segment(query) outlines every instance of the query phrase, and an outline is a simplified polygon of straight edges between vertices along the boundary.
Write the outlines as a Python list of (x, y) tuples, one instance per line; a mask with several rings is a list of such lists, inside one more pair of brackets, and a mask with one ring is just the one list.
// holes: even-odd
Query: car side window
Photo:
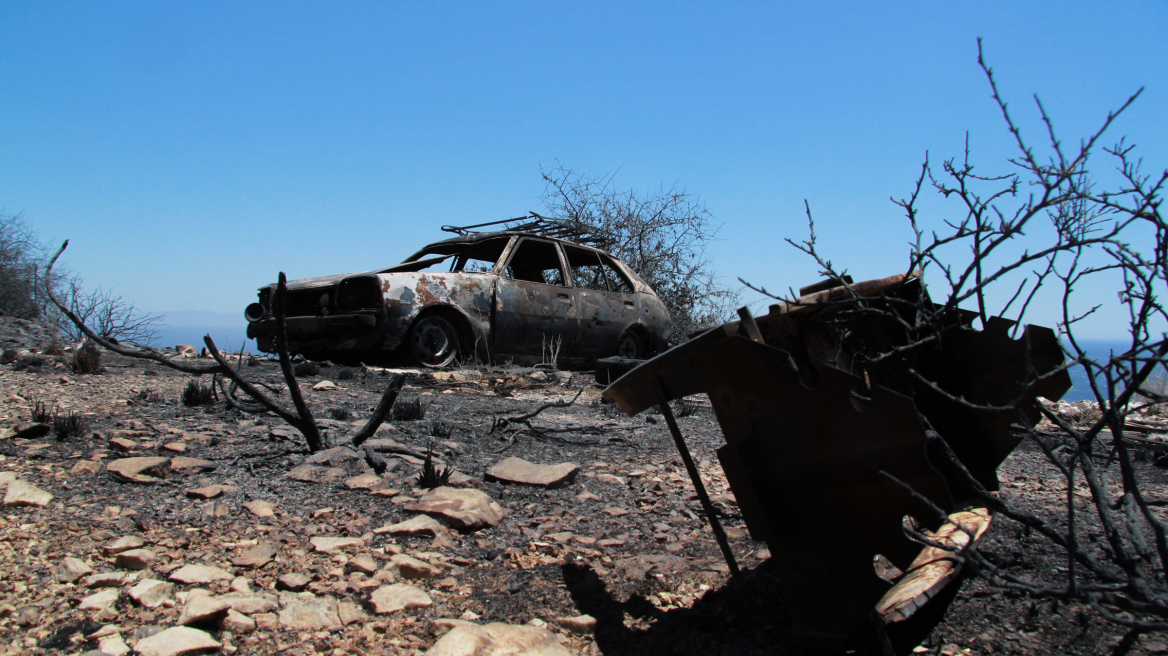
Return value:
[(506, 276), (512, 279), (566, 287), (565, 279), (557, 249), (553, 243), (524, 238), (517, 247), (509, 262), (505, 272)]
[(607, 291), (608, 287), (602, 263), (597, 253), (584, 249), (564, 246), (564, 250), (567, 257), (571, 277), (575, 286), (579, 288)]
[(601, 256), (602, 265), (609, 291), (626, 294), (630, 294), (634, 293), (635, 289), (631, 281), (627, 278), (623, 272), (618, 269), (608, 256)]

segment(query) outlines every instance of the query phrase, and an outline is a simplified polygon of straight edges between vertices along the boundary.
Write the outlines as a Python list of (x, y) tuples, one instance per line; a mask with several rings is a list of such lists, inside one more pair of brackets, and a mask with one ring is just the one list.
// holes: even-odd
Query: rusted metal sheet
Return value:
[[(1008, 425), (1034, 420), (1036, 394), (1055, 401), (1071, 386), (1066, 371), (1048, 375), (1039, 384), (1023, 389), (1029, 371), (1047, 375), (1062, 362), (1061, 350), (1051, 330), (1029, 325), (1017, 341), (1009, 338), (1010, 322), (994, 317), (981, 332), (971, 328), (972, 316), (962, 312), (941, 313), (941, 337), (871, 365), (861, 355), (891, 351), (910, 342), (904, 326), (912, 326), (922, 307), (936, 313), (916, 275), (903, 275), (841, 287), (818, 289), (794, 302), (773, 306), (767, 315), (724, 324), (641, 365), (612, 384), (603, 394), (632, 416), (658, 403), (653, 386), (658, 385), (667, 400), (704, 392), (708, 396), (727, 442), (717, 453), (751, 536), (768, 543), (781, 577), (794, 630), (807, 644), (838, 649), (870, 622), (876, 604), (892, 585), (875, 574), (873, 560), (878, 554), (907, 571), (921, 547), (905, 537), (901, 521), (908, 515), (928, 529), (937, 529), (935, 507), (952, 513), (972, 498), (972, 492), (941, 443), (942, 437), (982, 486), (996, 490), (996, 468), (1017, 444)], [(940, 389), (978, 404), (1006, 405), (1023, 397), (1021, 413), (966, 410), (911, 375), (919, 369)]]

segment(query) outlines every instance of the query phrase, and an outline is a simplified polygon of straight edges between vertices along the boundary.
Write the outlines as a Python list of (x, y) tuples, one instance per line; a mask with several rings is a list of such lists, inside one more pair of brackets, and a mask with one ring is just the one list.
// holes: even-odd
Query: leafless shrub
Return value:
[(148, 403), (165, 403), (166, 399), (163, 394), (155, 390), (146, 389), (140, 391), (135, 398), (140, 401)]
[(73, 351), (72, 366), (74, 372), (80, 374), (94, 374), (102, 371), (101, 362), (101, 353), (97, 346), (89, 340), (83, 340), (81, 344)]
[(352, 411), (349, 408), (343, 407), (334, 407), (328, 409), (327, 413), (331, 419), (338, 421), (351, 421), (354, 416)]
[(52, 362), (47, 358), (34, 354), (24, 354), (17, 357), (14, 367), (16, 371), (28, 370), (33, 371), (39, 371), (44, 366)]
[(673, 412), (676, 417), (681, 418), (691, 416), (697, 414), (701, 407), (699, 403), (692, 399), (684, 398), (679, 398), (673, 404)]
[(358, 370), (354, 368), (345, 367), (336, 372), (335, 378), (338, 380), (352, 380), (356, 378)]
[(716, 275), (705, 249), (716, 237), (719, 227), (698, 196), (676, 186), (645, 194), (617, 188), (612, 174), (595, 177), (559, 165), (540, 171), (546, 187), (541, 202), (550, 215), (574, 223), (585, 231), (608, 235), (606, 249), (629, 266), (654, 289), (670, 312), (672, 340), (676, 343), (699, 329), (732, 317), (740, 299), (740, 293), (726, 287)]
[(294, 371), (297, 376), (304, 377), (313, 377), (321, 375), (321, 368), (317, 363), (308, 361), (298, 364), (294, 367)]
[(424, 419), (425, 413), (425, 408), (419, 396), (414, 398), (402, 400), (393, 406), (392, 417), (394, 421), (412, 421)]
[[(940, 319), (947, 313), (968, 305), (983, 325), (993, 314), (1017, 321), (1019, 330), (1036, 312), (1030, 307), (1039, 289), (1056, 289), (1061, 298), (1058, 326), (1068, 359), (1063, 368), (1077, 365), (1086, 368), (1093, 409), (1072, 422), (1049, 407), (1040, 408), (1050, 427), (1032, 425), (1025, 412), (1032, 390), (1042, 382), (1034, 366), (1014, 402), (982, 408), (942, 390), (940, 385), (914, 371), (910, 385), (930, 387), (949, 401), (976, 411), (1007, 413), (1063, 479), (1056, 484), (1067, 489), (1065, 505), (1053, 514), (1032, 512), (1016, 502), (1013, 494), (993, 495), (969, 475), (965, 482), (984, 505), (1042, 543), (1022, 550), (1011, 565), (969, 547), (962, 555), (976, 573), (994, 585), (1030, 596), (1080, 604), (1128, 631), (1122, 644), (1130, 645), (1141, 633), (1168, 630), (1168, 532), (1162, 512), (1168, 500), (1150, 496), (1151, 470), (1135, 465), (1138, 439), (1125, 427), (1168, 403), (1168, 398), (1152, 376), (1168, 362), (1168, 340), (1163, 330), (1168, 314), (1163, 301), (1168, 295), (1168, 228), (1160, 210), (1168, 171), (1145, 174), (1126, 139), (1101, 147), (1104, 133), (1139, 94), (1108, 115), (1099, 130), (1069, 149), (1055, 134), (1052, 120), (1039, 102), (1037, 108), (1049, 142), (1043, 155), (1025, 141), (999, 92), (993, 74), (980, 55), (978, 59), (1017, 151), (1011, 172), (996, 176), (974, 171), (968, 146), (963, 160), (946, 160), (938, 172), (926, 159), (911, 195), (896, 203), (905, 211), (913, 238), (905, 270), (932, 273), (930, 292), (944, 297), (905, 299), (883, 298), (880, 305), (863, 303), (854, 291), (836, 304), (842, 317), (898, 322), (897, 307), (912, 308), (916, 322), (898, 324), (909, 342), (895, 351), (857, 344), (852, 369), (861, 372), (945, 337), (946, 331), (966, 329)], [(1115, 284), (1129, 339), (1127, 348), (1106, 358), (1090, 357), (1077, 333), (1082, 320), (1103, 308), (1098, 295), (1085, 299), (1074, 291), (1094, 288), (1110, 280)], [(929, 225), (922, 213), (921, 192), (930, 188), (957, 206), (957, 212)], [(809, 208), (810, 238), (792, 245), (817, 262), (824, 277), (840, 280), (846, 274), (819, 253)], [(1100, 151), (1111, 159), (1115, 171), (1093, 174), (1087, 163)], [(1051, 552), (1060, 554), (1066, 566), (1052, 569), (1032, 559)]]
[(187, 383), (180, 395), (180, 401), (185, 406), (191, 407), (209, 405), (213, 403), (215, 399), (215, 391), (212, 385), (203, 383), (197, 378), (191, 378)]
[(453, 426), (440, 420), (436, 420), (430, 423), (429, 430), (431, 436), (442, 440), (449, 439), (453, 434), (454, 430)]
[[(163, 325), (164, 316), (140, 312), (134, 304), (114, 294), (113, 289), (107, 290), (100, 287), (91, 291), (85, 291), (81, 277), (74, 276), (64, 283), (66, 296), (71, 310), (103, 339), (134, 344), (148, 345), (156, 341), (159, 327)], [(57, 320), (60, 328), (73, 339), (80, 339), (84, 336), (71, 323)]]
[(54, 338), (42, 351), (43, 355), (54, 356), (58, 356), (63, 355), (64, 351), (60, 343)]
[(90, 425), (90, 420), (85, 416), (73, 411), (64, 414), (56, 413), (52, 420), (53, 431), (58, 441), (66, 441), (68, 438), (83, 435), (88, 429)]

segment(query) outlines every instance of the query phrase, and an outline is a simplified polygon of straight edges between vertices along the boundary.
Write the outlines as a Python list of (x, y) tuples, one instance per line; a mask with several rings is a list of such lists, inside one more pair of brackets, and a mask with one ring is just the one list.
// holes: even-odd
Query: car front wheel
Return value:
[(419, 320), (412, 329), (410, 335), (410, 344), (412, 355), (419, 364), (428, 367), (443, 367), (448, 365), (454, 360), (458, 353), (457, 333), (451, 322), (441, 316), (427, 316)]
[(617, 349), (616, 355), (622, 358), (635, 359), (643, 359), (645, 356), (645, 350), (639, 335), (630, 331), (621, 336)]

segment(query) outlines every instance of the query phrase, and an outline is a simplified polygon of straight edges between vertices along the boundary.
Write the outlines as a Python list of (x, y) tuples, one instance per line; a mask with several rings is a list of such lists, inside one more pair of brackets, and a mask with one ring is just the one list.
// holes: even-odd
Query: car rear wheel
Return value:
[(633, 331), (629, 331), (622, 335), (618, 344), (616, 355), (621, 358), (636, 359), (643, 359), (646, 355), (643, 343), (639, 335)]
[(412, 355), (419, 364), (428, 367), (443, 367), (449, 365), (458, 354), (458, 344), (457, 333), (452, 323), (441, 316), (432, 315), (424, 317), (415, 323), (411, 331), (409, 341)]

